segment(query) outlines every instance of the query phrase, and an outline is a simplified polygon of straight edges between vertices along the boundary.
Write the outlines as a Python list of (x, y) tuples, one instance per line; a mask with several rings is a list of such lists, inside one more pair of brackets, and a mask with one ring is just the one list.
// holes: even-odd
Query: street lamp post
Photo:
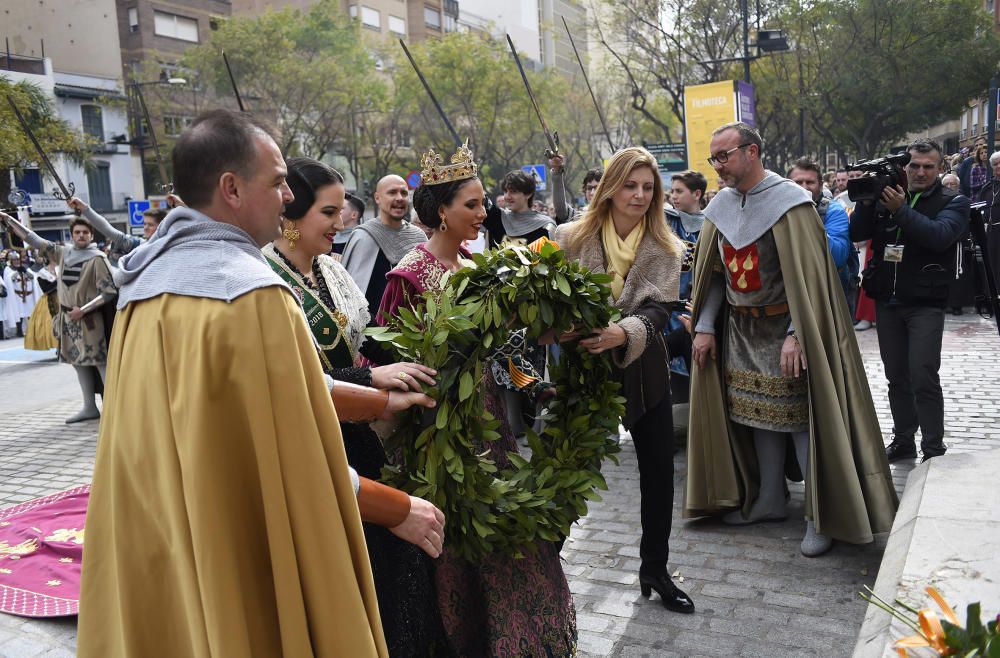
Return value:
[[(750, 62), (761, 57), (767, 53), (788, 51), (789, 47), (786, 36), (783, 30), (758, 29), (756, 43), (749, 43), (749, 17), (748, 0), (740, 0), (740, 7), (743, 31), (742, 56), (699, 61), (700, 64), (715, 64), (742, 61), (744, 70), (744, 79), (747, 83), (751, 83), (750, 68)], [(758, 54), (754, 55), (750, 54), (750, 47), (757, 48)]]
[(998, 77), (996, 73), (990, 79), (988, 106), (988, 110), (989, 114), (988, 118), (987, 139), (987, 152), (991, 155), (994, 151), (996, 135), (996, 128), (998, 108)]

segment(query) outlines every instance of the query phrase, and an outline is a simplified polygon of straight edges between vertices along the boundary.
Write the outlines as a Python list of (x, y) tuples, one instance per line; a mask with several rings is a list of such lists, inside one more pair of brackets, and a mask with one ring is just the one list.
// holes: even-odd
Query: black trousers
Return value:
[(881, 356), (888, 382), (888, 394), (896, 438), (912, 440), (919, 426), (922, 436), (921, 447), (926, 455), (939, 455), (944, 453), (944, 416), (943, 395), (939, 377), (944, 319), (944, 309), (935, 307), (896, 305), (878, 301), (876, 305), (877, 331)]
[(642, 573), (657, 574), (666, 571), (669, 549), (668, 542), (671, 529), (674, 492), (674, 466), (673, 462), (674, 446), (671, 398), (667, 394), (658, 405), (645, 413), (631, 429), (631, 435), (637, 456), (640, 481), (640, 498), (642, 535), (640, 545), (641, 569)]
[(1000, 222), (987, 226), (987, 247), (990, 265), (993, 271), (996, 284), (1000, 289)]

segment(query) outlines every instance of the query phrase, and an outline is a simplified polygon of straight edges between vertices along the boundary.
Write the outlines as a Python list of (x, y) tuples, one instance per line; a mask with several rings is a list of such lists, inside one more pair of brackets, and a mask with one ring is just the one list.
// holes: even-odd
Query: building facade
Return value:
[[(10, 61), (4, 56), (0, 74), (14, 82), (25, 80), (42, 89), (51, 100), (59, 116), (75, 128), (92, 136), (94, 145), (87, 168), (54, 154), (48, 154), (64, 182), (73, 184), (77, 195), (111, 219), (124, 223), (127, 199), (142, 197), (140, 164), (127, 145), (129, 131), (126, 111), (121, 101), (125, 99), (116, 10), (113, 0), (78, 0), (72, 4), (72, 14), (60, 3), (28, 3), (15, 0), (0, 0), (0, 8), (7, 24), (18, 26), (17, 32), (9, 35)], [(41, 170), (28, 167), (12, 183), (32, 196), (31, 210), (36, 227), (54, 238), (61, 239), (60, 227), (66, 227), (65, 214), (69, 209), (50, 193), (56, 185)]]

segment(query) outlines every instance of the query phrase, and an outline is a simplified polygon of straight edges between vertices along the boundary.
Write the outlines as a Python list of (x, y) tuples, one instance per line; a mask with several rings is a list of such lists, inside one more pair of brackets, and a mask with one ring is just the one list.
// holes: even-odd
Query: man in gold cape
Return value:
[[(718, 129), (711, 140), (714, 165), (721, 176), (731, 176), (734, 188), (721, 191), (706, 210), (706, 219), (696, 247), (692, 327), (700, 325), (714, 277), (725, 270), (720, 254), (718, 221), (726, 219), (729, 223), (727, 242), (749, 242), (770, 231), (777, 252), (792, 330), (806, 362), (808, 460), (805, 475), (805, 515), (819, 535), (852, 543), (870, 543), (874, 534), (889, 532), (898, 503), (885, 456), (881, 434), (861, 358), (821, 221), (805, 194), (801, 201), (786, 200), (782, 212), (773, 215), (768, 226), (749, 227), (741, 213), (752, 205), (754, 194), (777, 184), (763, 168), (760, 158), (761, 141), (756, 131), (744, 124), (731, 124)], [(737, 509), (748, 518), (760, 488), (760, 467), (750, 426), (732, 421), (724, 364), (729, 305), (723, 303), (715, 325), (718, 342), (717, 355), (703, 355), (703, 367), (692, 368), (688, 462), (684, 517), (697, 517)], [(729, 217), (720, 217), (717, 209), (728, 201)], [(749, 240), (739, 240), (740, 231), (757, 230)], [(698, 361), (699, 336), (696, 332), (694, 358)], [(800, 470), (791, 458), (792, 474)], [(770, 310), (760, 307), (761, 316)]]
[(291, 201), (281, 153), (262, 125), (247, 115), (219, 110), (203, 114), (179, 140), (173, 154), (177, 190), (192, 209), (178, 208), (153, 239), (123, 260), (119, 305), (108, 366), (109, 380), (87, 522), (87, 541), (82, 574), (78, 648), (80, 657), (352, 657), (387, 656), (354, 488), (348, 468), (337, 418), (308, 327), (294, 296), (265, 263), (258, 247), (276, 238), (283, 204)]

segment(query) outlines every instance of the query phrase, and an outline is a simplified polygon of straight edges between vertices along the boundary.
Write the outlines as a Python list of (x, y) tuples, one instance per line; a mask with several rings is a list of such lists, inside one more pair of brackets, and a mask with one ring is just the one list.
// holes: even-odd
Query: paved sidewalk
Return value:
[[(732, 529), (714, 521), (685, 522), (679, 516), (685, 469), (684, 452), (677, 455), (676, 500), (670, 567), (698, 607), (694, 616), (666, 612), (655, 593), (650, 601), (640, 596), (637, 579), (639, 530), (637, 469), (631, 440), (624, 439), (620, 466), (605, 465), (610, 491), (576, 527), (563, 552), (564, 566), (577, 605), (581, 656), (650, 657), (849, 657), (867, 605), (856, 596), (861, 586), (874, 584), (886, 537), (869, 546), (836, 545), (830, 554), (813, 560), (801, 557), (798, 547), (803, 531), (801, 485), (792, 485), (791, 517), (788, 522)], [(0, 396), (0, 508), (88, 482), (92, 470), (97, 430), (96, 421), (66, 427), (62, 420), (80, 407), (72, 371), (66, 370), (62, 399), (29, 413)], [(946, 399), (947, 440), (953, 452), (1000, 448), (1000, 377), (1000, 339), (993, 323), (968, 315), (947, 318), (941, 373)], [(75, 620), (28, 620), (0, 614), (0, 658), (72, 657), (75, 647)], [(51, 396), (55, 364), (0, 365), (0, 378), (7, 390), (19, 390), (24, 398)], [(886, 391), (874, 329), (858, 335), (883, 430), (887, 435), (891, 428)], [(894, 479), (900, 492), (914, 462), (893, 467)]]

